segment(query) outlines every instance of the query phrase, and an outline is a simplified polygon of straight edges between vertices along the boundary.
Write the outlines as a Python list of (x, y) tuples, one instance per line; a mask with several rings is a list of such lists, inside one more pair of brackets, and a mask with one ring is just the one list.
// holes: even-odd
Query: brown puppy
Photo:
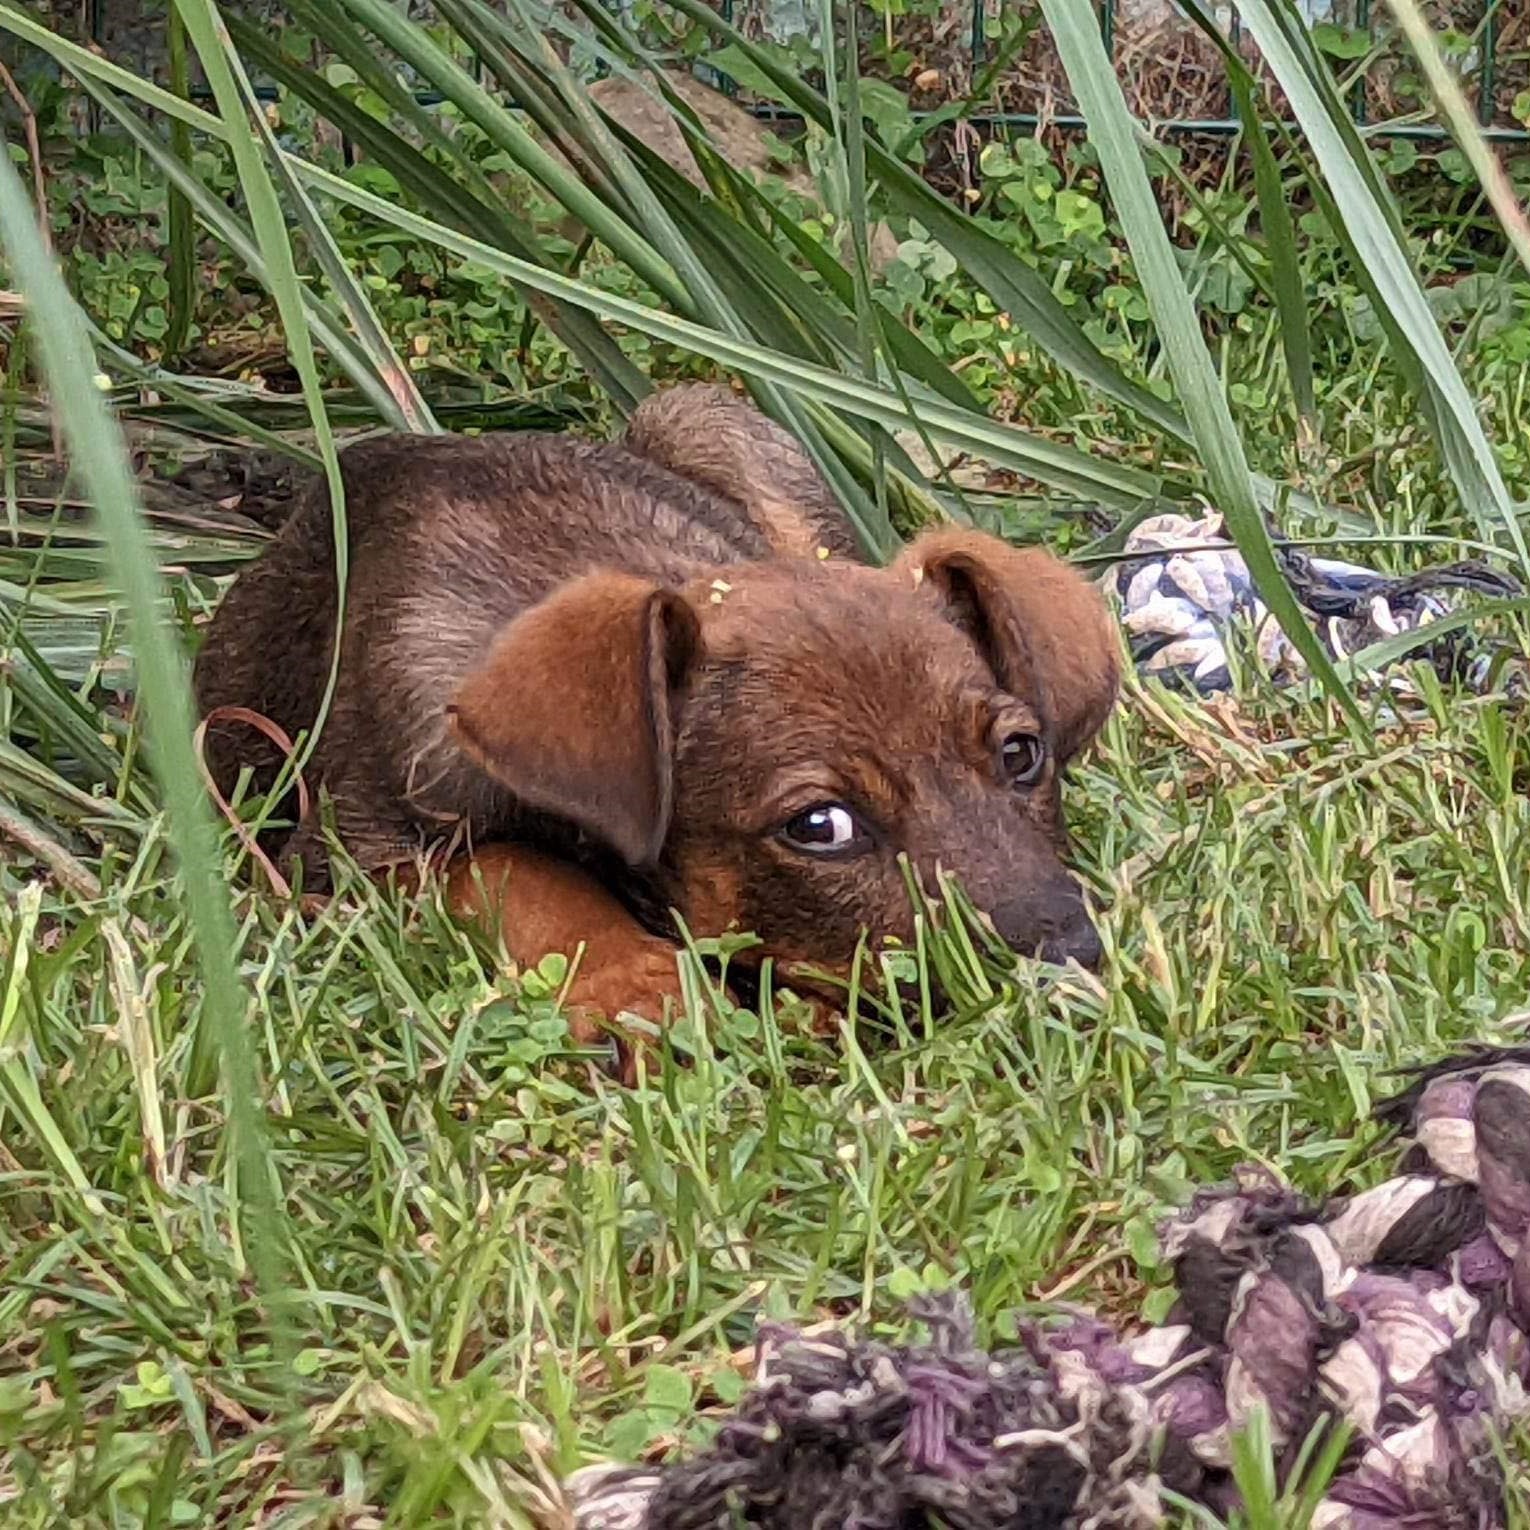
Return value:
[[(336, 832), (363, 868), (379, 869), (457, 833), (476, 850), (452, 870), (451, 895), (462, 909), (493, 907), (517, 961), (586, 947), (572, 999), (577, 1011), (659, 1013), (677, 987), (670, 909), (699, 937), (748, 930), (781, 962), (844, 969), (862, 935), (910, 937), (913, 923), (899, 854), (928, 881), (949, 872), (1016, 949), (1093, 964), (1100, 947), (1077, 886), (1061, 865), (1060, 769), (1108, 716), (1117, 687), (1116, 636), (1094, 589), (1051, 555), (954, 528), (921, 536), (886, 570), (859, 564), (852, 530), (803, 452), (786, 433), (720, 388), (682, 387), (655, 395), (638, 410), (623, 444), (591, 444), (560, 436), (377, 438), (344, 453), (351, 572), (336, 698), (310, 770), (333, 800)], [(335, 606), (330, 509), (321, 484), (231, 589), (211, 625), (195, 671), (200, 708), (250, 707), (294, 735), (312, 726), (330, 662)], [(281, 759), (253, 730), (215, 725), (207, 735), (211, 773), (226, 793), (247, 763), (267, 788)], [(324, 864), (317, 824), (304, 824), (287, 848), (313, 885)]]

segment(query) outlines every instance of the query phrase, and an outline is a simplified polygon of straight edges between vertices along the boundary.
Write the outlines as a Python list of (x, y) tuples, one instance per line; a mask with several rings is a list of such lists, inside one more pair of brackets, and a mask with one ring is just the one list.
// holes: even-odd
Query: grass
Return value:
[(1530, 921), (1530, 723), (1495, 706), (1441, 694), (1413, 726), (1387, 731), (1379, 754), (1357, 753), (1331, 703), (1268, 696), (1206, 708), (1154, 690), (1135, 692), (1081, 771), (1072, 800), (1089, 870), (1106, 898), (1110, 956), (1099, 983), (970, 968), (954, 1014), (888, 1022), (868, 1007), (857, 1034), (816, 1040), (796, 1029), (789, 1004), (756, 1016), (701, 996), (679, 1037), (691, 1057), (627, 1093), (570, 1050), (555, 1004), (558, 963), (517, 978), (444, 919), (438, 907), (357, 885), (316, 920), (243, 892), (237, 960), (266, 1074), (270, 1172), (287, 1212), (296, 1354), (278, 1356), (237, 1234), (220, 1104), (185, 1085), (200, 993), (157, 819), (107, 837), (102, 897), (87, 906), (14, 860), (2, 870), (6, 1069), (36, 1081), (38, 1111), (20, 1116), (8, 1090), (0, 1229), (5, 1525), (532, 1523), (553, 1477), (593, 1454), (629, 1454), (693, 1437), (739, 1386), (736, 1360), (761, 1312), (895, 1321), (900, 1297), (925, 1284), (961, 1281), (994, 1334), (1012, 1309), (1042, 1299), (1092, 1300), (1119, 1314), (1161, 1311), (1166, 1273), (1153, 1263), (1151, 1228), (1165, 1209), (1249, 1157), (1275, 1165), (1310, 1192), (1383, 1177), (1392, 1161), (1365, 1120), (1388, 1071), (1461, 1042), (1519, 1035)]
[[(556, 1001), (566, 962), (517, 974), (422, 898), (355, 883), (317, 916), (262, 895), (230, 840), (220, 846), (237, 934), (209, 941), (178, 856), (190, 762), (151, 778), (142, 717), (124, 704), (126, 620), (189, 638), (226, 569), (260, 545), (250, 526), (153, 509), (145, 525), (174, 619), (97, 539), (134, 521), (85, 527), (60, 489), (17, 494), (11, 469), (48, 457), (50, 418), (21, 389), (37, 338), (6, 355), (4, 529), (0, 534), (0, 802), (10, 834), (0, 864), (0, 1527), (556, 1525), (556, 1479), (590, 1456), (632, 1456), (695, 1440), (734, 1396), (759, 1315), (849, 1318), (895, 1328), (907, 1294), (953, 1280), (970, 1289), (990, 1340), (1028, 1303), (1085, 1300), (1116, 1316), (1161, 1316), (1169, 1293), (1152, 1234), (1163, 1213), (1246, 1158), (1268, 1162), (1312, 1194), (1384, 1177), (1394, 1159), (1367, 1119), (1392, 1070), (1464, 1042), (1522, 1037), (1530, 938), (1530, 721), (1519, 706), (1450, 692), (1420, 674), (1422, 700), (1401, 718), (1362, 693), (1372, 739), (1331, 698), (1244, 685), (1237, 701), (1193, 702), (1135, 683), (1071, 792), (1082, 869), (1106, 906), (1107, 963), (1098, 980), (994, 963), (957, 932), (882, 959), (900, 973), (922, 958), (944, 977), (952, 1009), (887, 1012), (863, 998), (838, 1036), (809, 1035), (789, 999), (737, 1011), (694, 969), (692, 1007), (658, 1073), (626, 1092), (571, 1047)], [(1018, 467), (1032, 488), (1135, 508), (1150, 491), (1273, 496), (1291, 526), (1356, 535), (1357, 556), (1411, 567), (1398, 539), (1438, 533), (1451, 557), (1497, 515), (1516, 540), (1524, 485), (1525, 292), (1491, 234), (1473, 223), (1472, 289), (1446, 281), (1468, 226), (1398, 230), (1325, 79), (1264, 0), (1247, 0), (1320, 137), (1334, 197), (1305, 208), (1290, 239), (1198, 234), (1195, 251), (1167, 251), (1105, 74), (1085, 56), (1079, 5), (1048, 6), (1076, 30), (1074, 72), (1095, 75), (1090, 116), (1116, 127), (1102, 181), (1076, 157), (1068, 233), (1041, 228), (1058, 187), (1018, 150), (989, 177), (1025, 215), (960, 220), (859, 125), (854, 68), (798, 104), (836, 128), (827, 149), (845, 186), (869, 175), (874, 210), (903, 220), (931, 277), (886, 310), (910, 322), (897, 350), (864, 279), (836, 284), (796, 241), (745, 242), (730, 197), (763, 229), (768, 210), (711, 164), (722, 197), (678, 196), (668, 173), (590, 125), (566, 81), (541, 106), (606, 169), (604, 203), (558, 172), (541, 198), (583, 206), (606, 251), (581, 268), (518, 221), (525, 176), (490, 182), (485, 149), (535, 162), (503, 101), (374, 0), (305, 0), (385, 93), (398, 85), (354, 17), (371, 17), (462, 97), (449, 137), (403, 101), (310, 92), (328, 114), (374, 122), (368, 162), (343, 174), (241, 121), (238, 67), (211, 0), (180, 0), (193, 46), (222, 63), (220, 116), (164, 98), (0, 0), (0, 27), (55, 53), (119, 128), (117, 193), (146, 209), (169, 177), (210, 236), (214, 295), (246, 267), (286, 294), (287, 335), (275, 336), (271, 304), (249, 314), (263, 345), (312, 332), (325, 357), (300, 400), (145, 373), (123, 349), (99, 350), (139, 445), (158, 458), (213, 434), (293, 447), (303, 422), (515, 423), (533, 383), (597, 377), (618, 408), (646, 387), (643, 363), (691, 343), (737, 362), (850, 481), (848, 498), (885, 530), (895, 441), (853, 420), (900, 423), (910, 398), (944, 438)], [(497, 303), (506, 271), (552, 296), (533, 347), (525, 307), (505, 305), (520, 345), (497, 403), (476, 359), (453, 397), (422, 364), (442, 338), (375, 261), (383, 248)], [(91, 277), (94, 319), (127, 344), (156, 306), (143, 250)], [(457, 0), (448, 9), (495, 79), (538, 81), (532, 46)], [(232, 963), (249, 1006), (239, 1046), (208, 1067), (218, 1008), (201, 975)], [(1267, 212), (1323, 168), (1302, 144), (1274, 143), (1263, 189)], [(1208, 294), (1236, 256), (1272, 287), (1217, 310)], [(83, 393), (54, 372), (54, 400), (77, 434), (96, 427)], [(335, 235), (284, 251), (281, 201)], [(1242, 228), (1249, 198), (1231, 168), (1212, 210)], [(1028, 534), (1061, 535), (1056, 499), (1020, 514)], [(1305, 301), (1311, 357), (1273, 317)], [(719, 291), (710, 252), (746, 251)], [(365, 195), (383, 156), (406, 181)], [(1078, 255), (1092, 296), (1062, 303)], [(165, 274), (163, 333), (186, 318)], [(1322, 514), (1282, 503), (1292, 485), (1326, 502)], [(1478, 322), (1504, 302), (1515, 317), (1492, 336)], [(186, 128), (166, 140), (145, 111)], [(1184, 263), (1198, 308), (1174, 289)]]

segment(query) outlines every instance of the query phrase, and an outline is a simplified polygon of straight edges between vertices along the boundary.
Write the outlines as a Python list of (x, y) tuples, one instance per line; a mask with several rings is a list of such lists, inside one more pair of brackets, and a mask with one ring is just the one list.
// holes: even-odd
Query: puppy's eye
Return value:
[(861, 822), (851, 809), (840, 803), (821, 803), (795, 815), (780, 829), (780, 837), (793, 849), (819, 855), (843, 854), (866, 848), (870, 837)]
[(1046, 765), (1046, 749), (1041, 739), (1033, 734), (1015, 732), (1005, 737), (1000, 746), (1000, 766), (1006, 777), (1016, 786), (1032, 786), (1040, 777)]

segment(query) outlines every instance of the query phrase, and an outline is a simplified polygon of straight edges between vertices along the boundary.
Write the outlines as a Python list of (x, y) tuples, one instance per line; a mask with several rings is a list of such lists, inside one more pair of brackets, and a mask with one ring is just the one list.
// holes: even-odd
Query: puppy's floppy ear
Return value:
[(928, 532), (914, 541), (893, 564), (893, 576), (932, 583), (945, 602), (951, 619), (972, 638), (1006, 691), (1036, 707), (1052, 733), (1051, 744), (1060, 762), (1065, 762), (1099, 731), (1114, 704), (1119, 681), (1118, 638), (1101, 594), (1074, 570), (1042, 548), (1019, 549), (985, 533), (953, 528)]
[(507, 624), (496, 637), (481, 667), (466, 679), (447, 707), (449, 724), (464, 751), (528, 807), (564, 818), (605, 842), (631, 865), (652, 864), (662, 849), (670, 824), (676, 715), (681, 690), (699, 644), (699, 623), (686, 599), (649, 581), (616, 573), (593, 573), (572, 581)]

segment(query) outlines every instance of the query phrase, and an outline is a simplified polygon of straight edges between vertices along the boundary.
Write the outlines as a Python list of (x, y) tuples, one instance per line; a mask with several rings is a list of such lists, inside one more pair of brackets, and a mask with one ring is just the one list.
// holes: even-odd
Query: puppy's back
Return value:
[[(246, 708), (268, 719), (293, 738), (313, 723), (323, 696), (335, 634), (336, 591), (330, 505), (323, 477), (305, 487), (275, 538), (256, 558), (242, 568), (220, 602), (194, 661), (193, 683), (198, 712), (204, 719), (220, 709)], [(206, 763), (214, 783), (226, 797), (232, 793), (242, 766), (252, 768), (256, 792), (268, 791), (284, 761), (281, 749), (262, 733), (231, 718), (208, 722), (204, 747)]]
[[(341, 454), (349, 557), (345, 628), (334, 714), (315, 757), (311, 785), (354, 770), (359, 759), (375, 761), (376, 791), (385, 797), (407, 795), (390, 762), (404, 745), (415, 770), (442, 765), (439, 706), (504, 624), (572, 577), (604, 567), (680, 584), (701, 568), (770, 557), (770, 537), (728, 497), (618, 443), (589, 443), (568, 436), (517, 433), (476, 438), (387, 436), (356, 443)], [(260, 713), (293, 737), (313, 726), (328, 677), (336, 631), (333, 518), (326, 481), (317, 476), (271, 545), (233, 581), (209, 628), (194, 670), (199, 711), (238, 706)], [(206, 756), (214, 781), (228, 795), (242, 765), (253, 767), (256, 790), (268, 790), (282, 762), (279, 749), (237, 720), (209, 726)], [(435, 796), (442, 801), (456, 789), (454, 770)]]
[(861, 559), (864, 554), (846, 514), (800, 443), (777, 423), (721, 386), (708, 384), (688, 384), (657, 391), (643, 400), (633, 415), (623, 441), (630, 450), (707, 489), (735, 507), (738, 518), (765, 537), (776, 556), (816, 556), (822, 547), (841, 557)]

